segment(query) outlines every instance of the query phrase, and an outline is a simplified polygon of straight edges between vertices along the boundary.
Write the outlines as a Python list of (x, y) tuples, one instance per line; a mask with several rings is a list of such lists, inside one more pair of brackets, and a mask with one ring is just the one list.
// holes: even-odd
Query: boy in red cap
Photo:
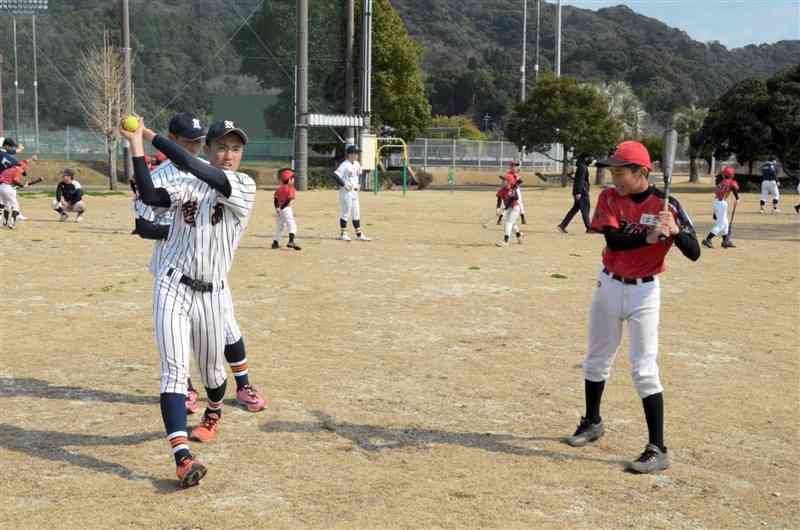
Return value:
[(288, 248), (292, 248), (298, 252), (302, 249), (295, 242), (297, 227), (293, 214), (292, 204), (296, 196), (296, 191), (293, 185), (295, 175), (292, 169), (286, 168), (278, 170), (278, 176), (281, 183), (274, 195), (274, 205), (276, 209), (277, 218), (276, 225), (276, 234), (271, 247), (273, 249), (279, 249), (284, 226), (288, 227), (289, 237)]
[[(499, 177), (502, 181), (501, 186), (505, 184), (506, 181), (513, 180), (515, 183), (515, 188), (520, 211), (519, 216), (521, 218), (522, 224), (527, 224), (525, 213), (525, 208), (522, 196), (521, 186), (524, 182), (519, 171), (519, 166), (520, 164), (518, 160), (512, 160), (509, 164), (509, 169), (504, 176)], [(497, 225), (501, 224), (502, 219), (502, 215), (498, 216)]]
[(672, 196), (665, 205), (665, 194), (648, 184), (648, 176), (652, 167), (648, 151), (641, 143), (629, 141), (621, 143), (610, 158), (596, 163), (597, 167), (610, 167), (615, 186), (600, 193), (591, 228), (605, 235), (606, 246), (603, 252), (603, 265), (591, 303), (587, 354), (583, 363), (586, 411), (573, 435), (563, 440), (570, 445), (579, 448), (605, 435), (599, 405), (622, 335), (623, 322), (627, 321), (630, 339), (629, 355), (633, 382), (643, 405), (649, 436), (648, 442), (641, 455), (627, 466), (627, 470), (637, 473), (652, 473), (669, 468), (670, 460), (664, 441), (663, 388), (660, 381), (657, 362), (660, 303), (660, 286), (657, 275), (665, 270), (665, 257), (674, 242), (686, 257), (694, 261), (700, 258), (700, 248), (690, 219), (681, 206)]
[(519, 191), (516, 177), (512, 174), (507, 174), (502, 187), (497, 193), (497, 213), (499, 218), (505, 216), (504, 237), (503, 241), (496, 243), (497, 246), (502, 247), (507, 246), (511, 235), (512, 230), (515, 231), (518, 243), (522, 245), (522, 235), (517, 221), (521, 214), (521, 207), (518, 195)]
[(728, 216), (728, 196), (732, 193), (734, 196), (734, 202), (738, 204), (739, 198), (739, 188), (738, 184), (734, 178), (735, 174), (735, 170), (731, 167), (725, 167), (722, 172), (722, 178), (715, 188), (714, 211), (714, 216), (716, 223), (709, 234), (701, 243), (708, 248), (713, 248), (712, 239), (716, 236), (723, 236), (722, 248), (735, 248), (735, 245), (731, 242), (729, 233), (730, 227)]

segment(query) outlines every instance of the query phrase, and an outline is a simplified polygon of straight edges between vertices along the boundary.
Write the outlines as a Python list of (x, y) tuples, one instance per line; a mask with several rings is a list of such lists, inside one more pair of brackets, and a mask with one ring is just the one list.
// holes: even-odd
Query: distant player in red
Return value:
[(515, 231), (518, 243), (522, 244), (522, 235), (517, 221), (521, 214), (521, 207), (518, 194), (517, 178), (513, 175), (507, 175), (502, 188), (497, 193), (497, 213), (499, 217), (505, 216), (504, 235), (504, 240), (495, 244), (501, 247), (507, 246), (512, 232)]
[(700, 258), (700, 248), (690, 219), (676, 199), (671, 197), (665, 211), (665, 194), (648, 184), (648, 176), (652, 166), (647, 149), (639, 142), (623, 142), (609, 159), (598, 162), (597, 167), (610, 167), (615, 185), (600, 194), (591, 227), (593, 231), (604, 233), (606, 245), (602, 258), (603, 264), (591, 304), (587, 355), (583, 364), (586, 410), (574, 434), (564, 441), (575, 447), (583, 446), (605, 435), (600, 410), (601, 397), (622, 337), (623, 323), (627, 321), (630, 340), (629, 355), (633, 382), (643, 405), (650, 440), (638, 459), (628, 464), (627, 470), (638, 473), (653, 473), (671, 466), (663, 434), (664, 415), (663, 394), (657, 361), (660, 308), (660, 283), (657, 275), (665, 270), (665, 257), (674, 243), (686, 257), (694, 261)]
[(716, 236), (723, 236), (722, 248), (735, 248), (730, 237), (730, 227), (728, 215), (728, 198), (732, 193), (734, 197), (734, 203), (738, 203), (739, 199), (739, 188), (738, 184), (734, 178), (735, 174), (735, 170), (731, 167), (725, 167), (722, 172), (722, 178), (717, 185), (715, 189), (714, 210), (714, 216), (716, 223), (709, 234), (701, 243), (708, 248), (713, 248), (712, 239)]
[(22, 177), (26, 175), (30, 162), (36, 160), (36, 155), (29, 161), (24, 160), (0, 172), (0, 204), (3, 205), (2, 211), (3, 225), (11, 229), (16, 228), (16, 222), (20, 215), (20, 212), (16, 188), (23, 187), (28, 187), (34, 183), (28, 181), (23, 184)]
[[(525, 214), (525, 207), (523, 202), (521, 186), (524, 182), (519, 170), (520, 163), (516, 160), (512, 160), (509, 164), (509, 169), (505, 175), (499, 177), (502, 185), (507, 181), (511, 180), (515, 183), (515, 187), (520, 210), (520, 217), (523, 224), (527, 224)], [(497, 225), (500, 225), (502, 221), (502, 216), (498, 216)]]
[(272, 244), (272, 249), (279, 249), (284, 227), (288, 228), (289, 236), (289, 240), (287, 247), (300, 252), (301, 247), (296, 244), (295, 239), (297, 231), (297, 226), (294, 218), (292, 204), (296, 197), (296, 191), (294, 187), (294, 173), (290, 168), (279, 169), (278, 174), (281, 184), (276, 191), (274, 195), (274, 204), (276, 211), (277, 218), (276, 223), (276, 234)]

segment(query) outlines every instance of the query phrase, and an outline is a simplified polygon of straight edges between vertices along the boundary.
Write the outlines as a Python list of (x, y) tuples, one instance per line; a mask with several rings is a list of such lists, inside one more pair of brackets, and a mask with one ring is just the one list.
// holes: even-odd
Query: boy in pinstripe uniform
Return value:
[[(248, 365), (243, 338), (234, 314), (232, 302), (226, 328), (225, 357), (233, 372), (237, 388), (237, 402), (252, 412), (257, 412), (266, 408), (267, 402), (249, 382)], [(172, 221), (174, 212), (170, 209), (154, 208), (147, 205), (136, 194), (135, 182), (130, 183), (134, 191), (134, 207), (136, 228), (133, 232), (143, 238), (155, 241), (154, 251), (149, 267), (150, 272), (156, 276), (159, 264)], [(206, 134), (199, 119), (191, 113), (184, 112), (175, 115), (169, 125), (169, 138), (184, 148), (192, 155), (197, 156), (202, 152), (202, 141)], [(155, 187), (160, 187), (181, 175), (186, 175), (170, 161), (162, 160), (151, 175)], [(193, 386), (191, 378), (187, 378), (187, 392), (185, 404), (188, 414), (194, 413), (199, 409), (197, 392)], [(230, 298), (230, 289), (226, 286), (224, 292)]]
[[(158, 263), (154, 293), (154, 305), (156, 337), (161, 357), (161, 409), (167, 435), (177, 465), (176, 474), (183, 487), (195, 486), (205, 476), (207, 469), (189, 452), (185, 403), (190, 352), (194, 352), (208, 396), (208, 405), (200, 425), (192, 433), (193, 438), (203, 441), (213, 439), (219, 426), (227, 381), (224, 364), (224, 352), (227, 332), (225, 324), (233, 309), (230, 296), (226, 296), (227, 278), (237, 248), (249, 221), (255, 199), (255, 183), (251, 177), (238, 171), (248, 136), (231, 121), (218, 122), (209, 127), (205, 147), (208, 163), (197, 158), (176, 143), (151, 131), (139, 119), (139, 128), (133, 133), (120, 128), (122, 134), (130, 141), (137, 189), (142, 202), (148, 206), (173, 210), (174, 217)], [(155, 187), (144, 159), (144, 140), (149, 141), (186, 174)]]

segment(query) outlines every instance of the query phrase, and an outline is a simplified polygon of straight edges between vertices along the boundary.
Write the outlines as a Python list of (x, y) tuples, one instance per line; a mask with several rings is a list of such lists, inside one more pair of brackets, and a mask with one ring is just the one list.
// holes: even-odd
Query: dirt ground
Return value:
[[(785, 197), (783, 214), (759, 216), (756, 195), (745, 195), (736, 217), (734, 250), (705, 250), (699, 263), (691, 263), (674, 250), (662, 279), (661, 366), (665, 390), (667, 444), (673, 455), (674, 467), (657, 477), (624, 474), (621, 463), (639, 455), (647, 440), (643, 414), (631, 382), (624, 343), (602, 404), (607, 436), (584, 450), (568, 447), (559, 440), (573, 431), (583, 410), (581, 363), (585, 348), (588, 308), (603, 245), (601, 236), (584, 234), (578, 217), (566, 236), (553, 229), (571, 203), (568, 190), (533, 188), (525, 192), (529, 220), (524, 245), (499, 249), (492, 190), (362, 194), (362, 212), (371, 243), (335, 241), (339, 205), (334, 191), (300, 193), (296, 207), (302, 252), (268, 250), (274, 227), (270, 192), (260, 192), (253, 220), (237, 255), (231, 279), (237, 314), (248, 349), (251, 379), (271, 401), (267, 411), (253, 415), (235, 406), (231, 389), (218, 440), (191, 448), (210, 468), (200, 487), (178, 491), (158, 405), (159, 378), (151, 315), (150, 243), (131, 236), (130, 199), (125, 196), (89, 197), (85, 223), (57, 223), (46, 196), (22, 197), (23, 220), (15, 231), (0, 230), (4, 318), (0, 339), (0, 450), (0, 528), (468, 528), (798, 528), (800, 524), (797, 406), (800, 376), (797, 341), (800, 224), (792, 209), (796, 195)], [(678, 195), (704, 235), (712, 224), (710, 188), (680, 186)]]

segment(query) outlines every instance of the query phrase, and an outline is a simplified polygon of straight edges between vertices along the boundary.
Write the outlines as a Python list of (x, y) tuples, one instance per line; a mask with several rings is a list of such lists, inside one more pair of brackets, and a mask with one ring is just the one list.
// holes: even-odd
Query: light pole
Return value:
[(536, 36), (536, 49), (534, 70), (535, 72), (535, 80), (538, 81), (539, 68), (540, 48), (540, 32), (541, 10), (541, 0), (537, 0), (537, 13)]
[(4, 128), (4, 120), (3, 97), (3, 87), (2, 76), (3, 60), (3, 56), (0, 52), (0, 137), (5, 137)]
[[(347, 17), (346, 28), (346, 33), (345, 84), (345, 114), (349, 115), (353, 115), (354, 111), (354, 92), (353, 88), (354, 76), (353, 53), (354, 49), (355, 17), (355, 0), (347, 0), (346, 17)], [(348, 127), (345, 134), (347, 143), (351, 144), (355, 144), (355, 129), (352, 127)]]
[(555, 49), (555, 73), (556, 77), (560, 77), (561, 73), (561, 44), (562, 22), (562, 17), (561, 0), (557, 0), (556, 13), (556, 36)]
[[(133, 111), (133, 98), (132, 83), (131, 60), (130, 33), (130, 11), (129, 0), (122, 0), (122, 24), (123, 52), (125, 83), (124, 105), (126, 114)], [(133, 164), (127, 140), (123, 140), (123, 150), (124, 176), (126, 181), (130, 178), (133, 172)], [(113, 187), (116, 188), (116, 183), (112, 183)]]
[(527, 49), (527, 0), (523, 0), (523, 27), (522, 50), (521, 80), (521, 102), (525, 103), (526, 97), (526, 71)]
[(308, 142), (308, 22), (309, 4), (308, 0), (297, 0), (297, 44), (296, 48), (297, 80), (297, 102), (295, 134), (295, 158), (296, 184), (298, 189), (302, 191), (307, 190)]
[(14, 57), (14, 86), (15, 108), (15, 135), (18, 139), (20, 135), (20, 125), (19, 96), (24, 92), (19, 88), (18, 65), (17, 36), (17, 17), (30, 15), (32, 19), (33, 61), (33, 78), (34, 98), (35, 146), (37, 153), (39, 149), (38, 85), (37, 45), (36, 38), (36, 15), (45, 12), (48, 7), (49, 0), (0, 0), (0, 14), (12, 15), (12, 22)]

